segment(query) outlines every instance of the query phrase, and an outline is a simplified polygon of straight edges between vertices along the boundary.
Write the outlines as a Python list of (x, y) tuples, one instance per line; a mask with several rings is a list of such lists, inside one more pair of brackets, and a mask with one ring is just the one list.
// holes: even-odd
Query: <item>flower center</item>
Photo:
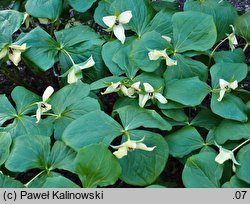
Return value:
[(150, 92), (149, 91), (149, 96), (152, 97), (154, 96), (154, 93)]
[(115, 25), (119, 25), (120, 24), (119, 20), (116, 20), (115, 23)]

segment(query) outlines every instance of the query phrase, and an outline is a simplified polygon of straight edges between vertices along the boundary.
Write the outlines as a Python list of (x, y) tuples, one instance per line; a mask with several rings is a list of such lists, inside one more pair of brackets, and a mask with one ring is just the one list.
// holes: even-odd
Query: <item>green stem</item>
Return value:
[(28, 187), (30, 183), (31, 183), (38, 177), (42, 174), (48, 170), (44, 170), (42, 171), (30, 180), (30, 181), (23, 185), (26, 187)]
[(244, 46), (243, 51), (244, 52), (245, 52), (249, 45), (248, 43)]
[(235, 151), (250, 141), (250, 139), (249, 139), (245, 141), (232, 150), (233, 153)]
[(68, 52), (64, 49), (62, 49), (63, 53), (64, 51), (65, 53), (69, 58), (73, 66), (74, 64), (75, 66), (75, 62), (74, 61)]
[(208, 68), (210, 66), (212, 57), (213, 57), (214, 53), (219, 47), (221, 44), (225, 42), (228, 38), (228, 37), (224, 39), (213, 49), (213, 50), (209, 57)]
[(55, 26), (55, 22), (53, 22), (52, 24), (51, 22), (50, 33), (51, 37), (53, 34), (53, 33)]

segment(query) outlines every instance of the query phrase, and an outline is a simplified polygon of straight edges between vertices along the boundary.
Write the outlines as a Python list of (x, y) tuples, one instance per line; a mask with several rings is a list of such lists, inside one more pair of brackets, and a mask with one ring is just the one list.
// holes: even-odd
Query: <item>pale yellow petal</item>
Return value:
[(42, 113), (46, 112), (52, 109), (52, 106), (50, 104), (46, 103), (42, 103), (41, 110)]
[(117, 151), (113, 152), (114, 155), (119, 159), (120, 159), (125, 156), (127, 155), (128, 151), (126, 147), (120, 147)]
[(0, 53), (0, 60), (5, 57), (8, 53), (8, 48), (3, 48)]
[(177, 65), (177, 60), (175, 60), (171, 59), (167, 54), (165, 58), (166, 58), (166, 65), (169, 66), (173, 66)]
[(73, 66), (69, 71), (67, 77), (67, 83), (72, 84), (77, 82), (78, 80), (78, 79), (75, 72), (75, 67)]
[(131, 88), (135, 89), (137, 91), (141, 91), (140, 86), (140, 81), (138, 82), (136, 82), (131, 85)]
[(39, 22), (42, 24), (48, 24), (49, 23), (49, 19), (45, 18), (38, 18)]
[(236, 79), (235, 81), (234, 81), (229, 84), (229, 88), (233, 89), (233, 90), (237, 88), (238, 87), (238, 83)]
[(160, 36), (165, 39), (167, 42), (171, 42), (173, 40), (169, 37), (164, 35)]
[(110, 28), (112, 28), (114, 26), (117, 19), (117, 17), (115, 16), (106, 16), (102, 18), (103, 22)]
[(147, 93), (153, 93), (154, 92), (154, 88), (148, 83), (143, 83), (144, 89)]
[(158, 60), (160, 58), (166, 58), (166, 54), (167, 55), (165, 50), (153, 50), (149, 52), (148, 55), (149, 59), (152, 60)]
[(81, 70), (91, 67), (95, 65), (95, 60), (94, 62), (92, 55), (81, 67), (80, 65), (80, 70)]
[(143, 143), (137, 143), (136, 145), (136, 149), (138, 149), (146, 151), (153, 151), (156, 147), (157, 146), (152, 147), (148, 147)]
[(111, 82), (111, 85), (107, 87), (107, 89), (103, 92), (101, 92), (102, 95), (111, 93), (115, 92), (118, 92), (120, 90), (121, 86), (121, 82), (119, 82), (115, 83)]
[(229, 86), (229, 82), (228, 82), (223, 79), (219, 79), (219, 84), (221, 89), (223, 89)]
[(218, 99), (216, 99), (220, 102), (223, 98), (225, 94), (226, 90), (227, 89), (221, 89), (219, 95), (220, 95)]
[(160, 103), (165, 104), (168, 102), (166, 98), (160, 93), (154, 93), (154, 96)]
[(139, 95), (139, 105), (140, 107), (144, 107), (146, 103), (150, 98), (149, 94), (144, 94), (146, 95), (140, 94)]
[(122, 12), (118, 17), (118, 21), (122, 24), (130, 23), (128, 22), (131, 20), (132, 16), (132, 13), (129, 9), (128, 11)]
[(42, 112), (41, 109), (41, 103), (38, 103), (38, 107), (36, 113), (36, 119), (37, 119), (36, 123), (38, 123), (40, 121)]
[(122, 25), (120, 23), (119, 25), (115, 25), (113, 28), (114, 35), (116, 36), (119, 41), (121, 41), (122, 44), (124, 44), (126, 36), (125, 38), (125, 31)]
[(13, 51), (11, 54), (9, 51), (9, 58), (13, 63), (15, 66), (18, 66), (18, 64), (21, 60), (21, 51), (17, 50), (13, 50)]
[(48, 86), (44, 92), (42, 98), (43, 102), (46, 102), (53, 93), (54, 92), (54, 88), (52, 86)]

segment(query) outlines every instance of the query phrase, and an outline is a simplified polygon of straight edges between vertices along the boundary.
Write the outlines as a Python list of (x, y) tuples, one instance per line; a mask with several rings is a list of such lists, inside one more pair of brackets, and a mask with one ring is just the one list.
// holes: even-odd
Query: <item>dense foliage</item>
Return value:
[[(16, 86), (10, 96), (0, 95), (0, 187), (118, 187), (125, 183), (130, 186), (179, 187), (250, 187), (250, 122), (249, 118), (250, 92), (242, 85), (249, 73), (245, 53), (250, 43), (250, 13), (241, 14), (226, 0), (187, 0), (184, 6), (184, 11), (179, 11), (174, 1), (170, 0), (149, 1), (145, 0), (19, 0), (12, 2), (11, 9), (0, 10), (0, 72), (21, 86)], [(24, 68), (37, 82), (37, 86), (32, 86), (19, 74)], [(168, 174), (171, 164), (177, 165), (176, 181), (169, 180)], [(37, 173), (26, 182), (17, 181), (20, 176), (32, 171)], [(82, 183), (75, 181), (76, 176)], [(243, 45), (237, 42), (242, 39)]]

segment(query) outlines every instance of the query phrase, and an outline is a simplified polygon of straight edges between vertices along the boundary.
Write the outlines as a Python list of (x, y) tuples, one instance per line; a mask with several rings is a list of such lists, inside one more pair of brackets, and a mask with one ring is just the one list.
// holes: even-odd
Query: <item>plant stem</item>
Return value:
[(50, 33), (51, 37), (53, 34), (53, 33), (55, 26), (55, 22), (53, 22), (52, 24), (51, 22)]
[(222, 43), (223, 43), (229, 38), (227, 37), (221, 41), (213, 50), (209, 57), (208, 68), (210, 66), (212, 57), (213, 57), (214, 53)]
[(243, 51), (244, 52), (245, 52), (249, 45), (248, 43), (244, 46)]
[(65, 53), (69, 58), (73, 66), (75, 63), (74, 61), (68, 52), (64, 49), (62, 49), (63, 53), (64, 51)]
[(236, 150), (244, 145), (250, 141), (250, 139), (249, 139), (245, 141), (232, 150), (232, 152), (236, 151)]
[(44, 170), (42, 171), (30, 180), (28, 183), (24, 184), (25, 187), (29, 187), (27, 186), (31, 183), (38, 177), (46, 171), (48, 170)]

